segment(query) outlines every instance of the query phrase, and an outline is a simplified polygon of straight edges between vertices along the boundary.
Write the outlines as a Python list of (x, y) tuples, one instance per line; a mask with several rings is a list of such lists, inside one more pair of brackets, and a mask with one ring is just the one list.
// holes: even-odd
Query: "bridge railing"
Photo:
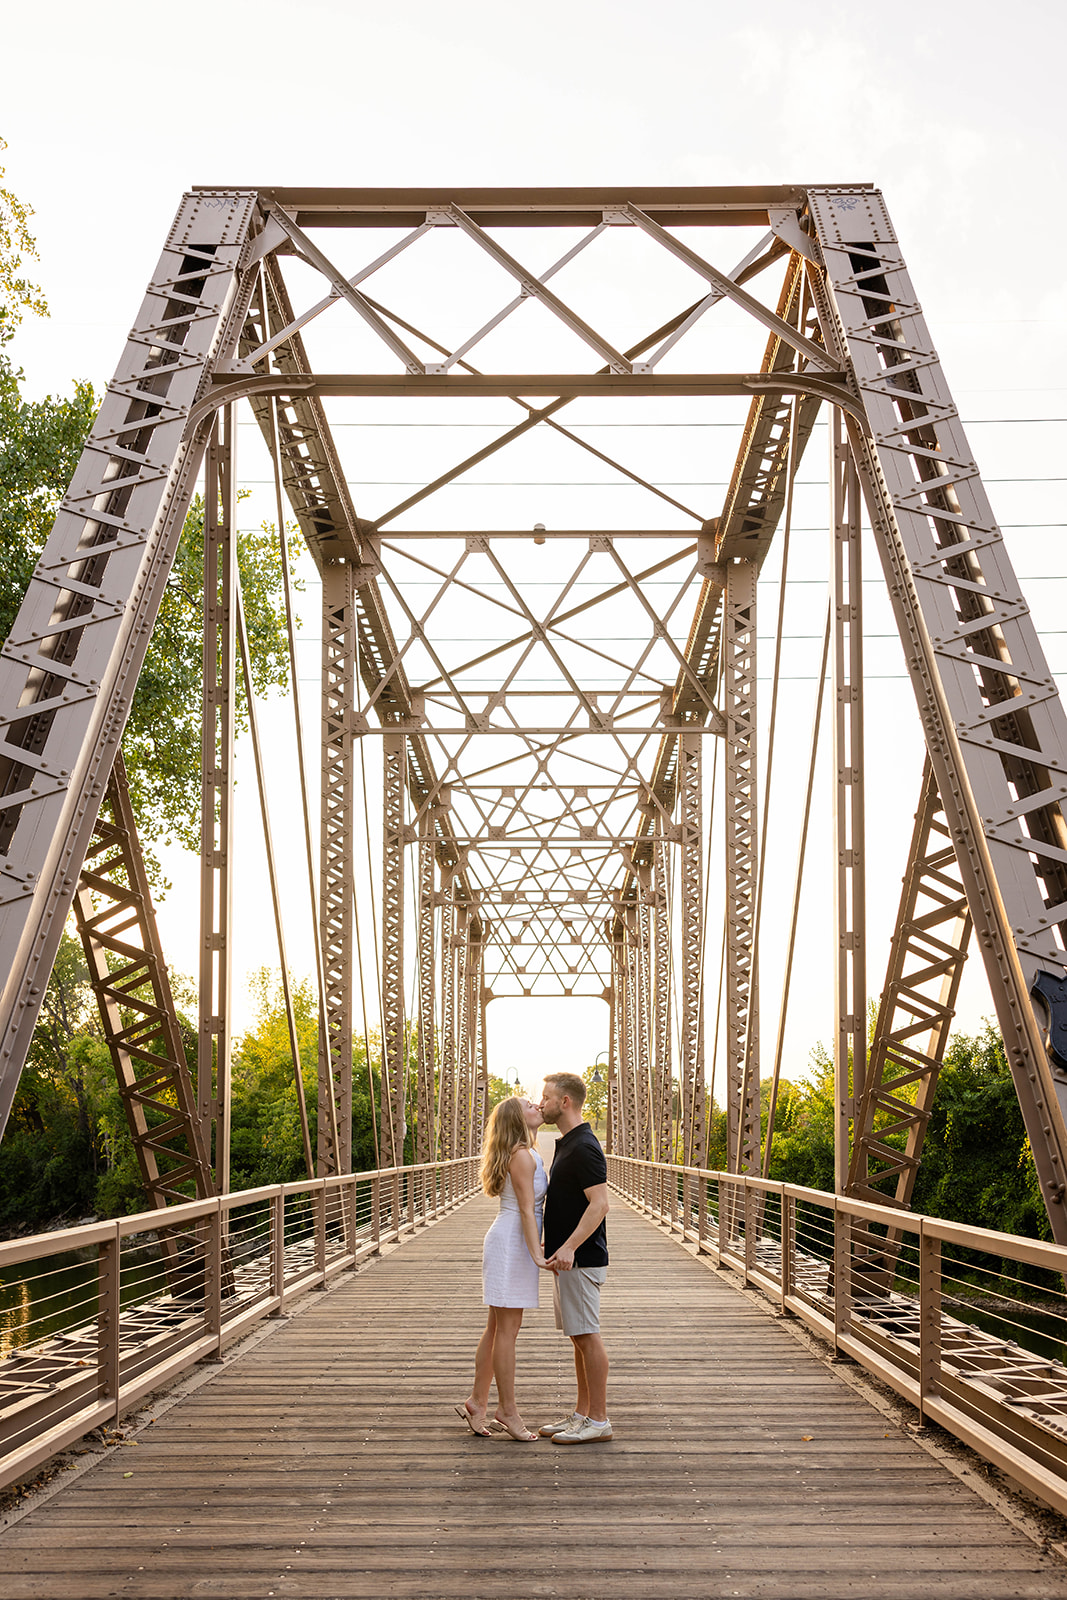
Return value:
[(776, 1304), (781, 1314), (797, 1317), (840, 1358), (855, 1361), (918, 1408), (920, 1419), (946, 1428), (1060, 1513), (1067, 1512), (1067, 1248), (759, 1178), (661, 1164), (612, 1155), (608, 1157), (609, 1184), (628, 1201)]
[(477, 1157), (441, 1163), (373, 1171), (261, 1188), (0, 1243), (0, 1486), (12, 1482), (94, 1429), (116, 1422), (120, 1415), (196, 1362), (218, 1360), (227, 1346), (263, 1318), (281, 1316), (292, 1301), (447, 1213), (479, 1190)]

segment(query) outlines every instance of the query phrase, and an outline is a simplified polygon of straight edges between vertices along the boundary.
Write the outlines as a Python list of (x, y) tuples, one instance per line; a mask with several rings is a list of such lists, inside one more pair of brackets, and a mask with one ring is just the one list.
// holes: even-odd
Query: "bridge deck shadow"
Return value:
[[(467, 1393), (473, 1349), (485, 1317), (480, 1302), (480, 1243), (496, 1203), (479, 1200), (321, 1295), (253, 1347), (237, 1354), (140, 1434), (9, 1529), (0, 1542), (5, 1600), (88, 1600), (119, 1594), (141, 1600), (208, 1596), (318, 1600), (381, 1596), (596, 1600), (729, 1596), (865, 1596), (880, 1600), (1067, 1596), (1067, 1566), (1037, 1548), (729, 1283), (618, 1200), (609, 1219), (613, 1263), (603, 1309), (611, 1363), (612, 1443), (571, 1449), (472, 1438), (450, 1409)], [(556, 1415), (572, 1401), (570, 1345), (554, 1330), (547, 1282), (539, 1313), (529, 1313), (519, 1344), (519, 1402), (531, 1424)]]

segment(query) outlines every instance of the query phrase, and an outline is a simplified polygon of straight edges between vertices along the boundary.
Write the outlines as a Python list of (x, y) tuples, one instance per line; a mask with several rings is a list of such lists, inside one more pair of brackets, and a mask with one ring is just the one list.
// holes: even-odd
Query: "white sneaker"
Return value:
[(557, 1422), (547, 1423), (539, 1428), (538, 1432), (541, 1437), (551, 1438), (560, 1433), (570, 1430), (586, 1420), (578, 1412), (574, 1412)]
[(582, 1418), (572, 1426), (562, 1431), (553, 1433), (550, 1438), (554, 1444), (567, 1445), (590, 1442), (608, 1441), (613, 1437), (610, 1421), (595, 1422), (587, 1418)]

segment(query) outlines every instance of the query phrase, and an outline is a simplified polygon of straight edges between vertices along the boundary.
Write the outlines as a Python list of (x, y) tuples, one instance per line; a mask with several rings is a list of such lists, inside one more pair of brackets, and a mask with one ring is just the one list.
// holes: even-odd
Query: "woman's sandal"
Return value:
[(470, 1432), (475, 1436), (481, 1438), (488, 1438), (492, 1436), (487, 1426), (476, 1427), (465, 1401), (462, 1405), (455, 1405), (454, 1410), (457, 1415), (464, 1420)]
[(538, 1433), (525, 1429), (521, 1432), (516, 1431), (500, 1418), (494, 1417), (489, 1422), (488, 1427), (495, 1432), (505, 1432), (514, 1440), (518, 1442), (533, 1442), (539, 1439)]

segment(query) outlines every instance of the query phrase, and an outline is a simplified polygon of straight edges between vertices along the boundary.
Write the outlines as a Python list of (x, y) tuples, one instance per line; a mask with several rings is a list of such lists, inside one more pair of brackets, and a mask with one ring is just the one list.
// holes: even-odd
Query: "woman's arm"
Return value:
[(545, 1259), (536, 1227), (534, 1193), (534, 1178), (536, 1166), (532, 1152), (528, 1149), (521, 1148), (516, 1151), (511, 1160), (509, 1171), (520, 1212), (526, 1246), (535, 1264), (539, 1267), (545, 1267)]

